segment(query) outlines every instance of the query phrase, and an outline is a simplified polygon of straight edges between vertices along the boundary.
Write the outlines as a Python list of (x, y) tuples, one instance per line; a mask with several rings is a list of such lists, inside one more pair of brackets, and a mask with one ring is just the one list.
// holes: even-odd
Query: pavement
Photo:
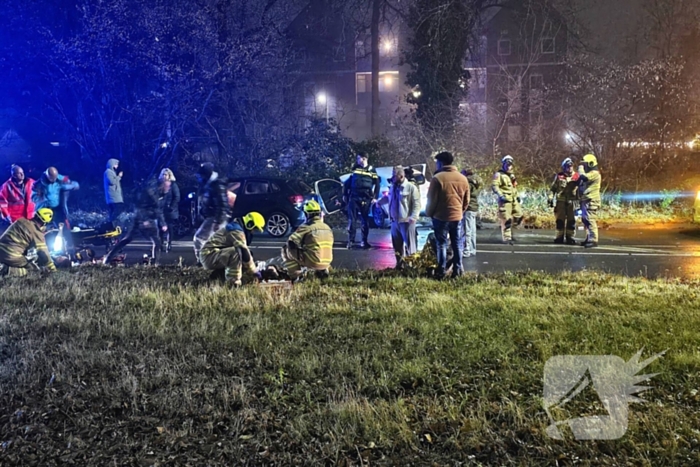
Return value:
[[(487, 225), (477, 232), (477, 256), (464, 259), (465, 270), (481, 273), (500, 273), (508, 271), (539, 271), (550, 272), (591, 270), (631, 276), (700, 279), (700, 226), (684, 225), (652, 226), (632, 226), (624, 228), (600, 230), (600, 247), (587, 250), (579, 246), (556, 245), (552, 243), (554, 236), (554, 231), (521, 229), (514, 232), (517, 242), (513, 246), (500, 244), (500, 230), (494, 225)], [(370, 250), (354, 249), (348, 251), (345, 247), (347, 236), (343, 230), (336, 230), (333, 267), (337, 269), (381, 269), (393, 267), (395, 262), (388, 230), (371, 230), (369, 241), (374, 247)], [(162, 257), (162, 264), (194, 265), (195, 261), (191, 239), (174, 240), (172, 251)], [(251, 248), (255, 260), (265, 260), (278, 255), (285, 240), (262, 235), (254, 237)], [(138, 262), (149, 249), (150, 243), (135, 240), (125, 251), (127, 255), (127, 264)], [(419, 247), (421, 249), (431, 229), (419, 226)], [(577, 231), (577, 239), (584, 239), (584, 231)]]

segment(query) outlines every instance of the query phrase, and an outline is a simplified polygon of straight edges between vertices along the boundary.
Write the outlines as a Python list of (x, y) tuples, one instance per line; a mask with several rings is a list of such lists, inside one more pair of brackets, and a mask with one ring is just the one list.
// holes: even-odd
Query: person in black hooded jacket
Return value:
[(157, 266), (161, 249), (161, 242), (159, 230), (166, 232), (168, 228), (163, 214), (162, 199), (169, 192), (171, 183), (168, 179), (159, 181), (154, 179), (147, 182), (145, 186), (140, 193), (136, 205), (136, 210), (132, 224), (127, 233), (108, 253), (102, 262), (107, 265), (133, 240), (134, 234), (138, 232), (143, 237), (152, 242), (151, 262)]
[(199, 258), (199, 254), (204, 243), (216, 232), (225, 226), (229, 219), (230, 214), (226, 186), (225, 182), (214, 169), (213, 163), (203, 163), (200, 167), (196, 176), (200, 186), (198, 198), (199, 212), (200, 216), (205, 218), (193, 238), (195, 258)]

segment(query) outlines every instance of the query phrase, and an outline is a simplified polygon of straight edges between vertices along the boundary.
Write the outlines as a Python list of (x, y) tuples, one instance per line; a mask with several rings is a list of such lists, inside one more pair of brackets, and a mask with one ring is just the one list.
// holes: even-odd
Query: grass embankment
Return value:
[[(338, 273), (324, 284), (312, 280), (284, 292), (249, 286), (236, 290), (208, 283), (200, 270), (83, 268), (47, 279), (4, 280), (0, 320), (0, 465), (192, 465), (291, 464), (496, 465), (700, 465), (700, 301), (697, 283), (654, 281), (590, 274), (469, 276), (453, 282), (438, 282), (379, 273)], [(667, 355), (646, 369), (646, 373), (661, 373), (653, 379), (644, 404), (632, 404), (628, 434), (618, 441), (556, 441), (545, 436), (548, 421), (541, 403), (544, 364), (550, 356), (565, 354), (615, 354), (628, 360), (644, 346), (644, 358), (669, 348)]]

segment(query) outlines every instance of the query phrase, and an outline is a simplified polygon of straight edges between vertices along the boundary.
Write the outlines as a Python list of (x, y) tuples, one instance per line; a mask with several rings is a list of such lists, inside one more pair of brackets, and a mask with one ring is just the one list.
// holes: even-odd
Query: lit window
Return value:
[(555, 52), (555, 42), (554, 38), (543, 38), (542, 41), (542, 53), (545, 54), (554, 54)]
[(502, 39), (498, 41), (498, 55), (503, 56), (509, 56), (511, 53), (511, 41), (507, 39)]
[(396, 92), (398, 89), (398, 73), (380, 73), (379, 80), (379, 92)]
[(357, 74), (357, 93), (366, 93), (371, 91), (370, 74), (365, 73), (361, 74)]

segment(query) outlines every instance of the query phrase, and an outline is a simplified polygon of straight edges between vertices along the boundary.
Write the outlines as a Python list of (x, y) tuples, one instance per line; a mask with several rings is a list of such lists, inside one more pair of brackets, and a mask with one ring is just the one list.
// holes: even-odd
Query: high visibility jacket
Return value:
[(514, 202), (518, 196), (517, 187), (517, 182), (515, 179), (514, 175), (506, 173), (502, 170), (498, 170), (494, 175), (492, 182), (492, 190), (498, 197), (508, 203)]
[(46, 267), (52, 271), (56, 269), (48, 250), (45, 239), (44, 234), (37, 223), (32, 220), (20, 218), (10, 226), (0, 238), (0, 263), (13, 267), (26, 267), (28, 263), (25, 256), (27, 252), (30, 248), (36, 248), (38, 256), (38, 262), (39, 266)]
[(223, 249), (237, 249), (244, 269), (250, 271), (254, 271), (255, 265), (247, 244), (245, 230), (237, 220), (234, 220), (213, 234), (204, 244), (200, 252), (200, 259), (203, 264), (206, 264), (205, 258), (209, 255)]
[(288, 240), (288, 247), (291, 251), (296, 253), (296, 257), (302, 265), (308, 268), (322, 270), (327, 269), (331, 264), (333, 257), (333, 244), (334, 240), (333, 233), (330, 227), (321, 220), (320, 216), (314, 216), (310, 220), (303, 224), (292, 234)]
[(364, 199), (368, 200), (375, 199), (379, 196), (380, 186), (380, 180), (374, 168), (370, 166), (364, 168), (356, 164), (351, 175), (344, 184), (344, 189), (346, 198)]
[(579, 175), (580, 183), (579, 187), (580, 199), (583, 201), (591, 201), (600, 204), (601, 200), (601, 193), (600, 195), (602, 176), (597, 168), (591, 170), (587, 173), (583, 170), (579, 171)]
[(32, 192), (34, 180), (29, 178), (25, 179), (20, 186), (10, 178), (0, 188), (0, 211), (4, 217), (9, 217), (11, 222), (15, 222), (19, 218), (33, 219), (36, 208), (35, 204), (32, 200)]
[(557, 196), (558, 201), (572, 201), (578, 199), (579, 174), (575, 172), (568, 174), (565, 172), (560, 172), (555, 177), (551, 187), (551, 195), (550, 200)]

